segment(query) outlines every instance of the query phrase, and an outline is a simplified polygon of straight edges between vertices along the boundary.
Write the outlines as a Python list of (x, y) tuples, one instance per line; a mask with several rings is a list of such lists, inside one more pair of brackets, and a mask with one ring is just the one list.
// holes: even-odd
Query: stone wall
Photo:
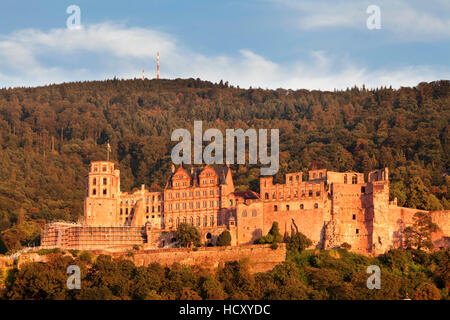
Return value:
[(138, 266), (146, 266), (152, 263), (158, 263), (165, 266), (170, 266), (174, 263), (178, 263), (190, 266), (199, 266), (211, 270), (224, 266), (226, 262), (244, 259), (249, 259), (250, 270), (252, 273), (269, 271), (278, 264), (285, 261), (286, 253), (286, 248), (284, 244), (279, 244), (278, 248), (274, 250), (268, 245), (249, 245), (233, 247), (232, 246), (224, 247), (204, 247), (200, 248), (196, 251), (184, 248), (170, 249), (148, 250), (134, 251), (134, 257), (130, 257), (125, 253), (109, 253), (103, 252), (101, 253), (110, 254), (116, 258), (121, 257), (132, 260)]

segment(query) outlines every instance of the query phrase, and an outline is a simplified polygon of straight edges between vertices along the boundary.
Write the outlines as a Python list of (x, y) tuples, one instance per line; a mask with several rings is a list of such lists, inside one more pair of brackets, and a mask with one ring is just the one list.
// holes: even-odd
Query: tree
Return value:
[(431, 237), (432, 233), (437, 232), (438, 226), (433, 222), (429, 213), (421, 212), (416, 212), (414, 216), (414, 224), (404, 229), (405, 243), (406, 247), (410, 248), (414, 247), (418, 250), (423, 248), (432, 249), (434, 246)]
[(231, 235), (229, 231), (227, 230), (225, 230), (219, 235), (216, 244), (218, 246), (229, 246), (231, 243)]
[(441, 295), (439, 291), (434, 284), (428, 283), (427, 283), (420, 285), (415, 291), (413, 297), (414, 300), (439, 300), (441, 299)]
[(274, 221), (270, 230), (266, 236), (259, 238), (254, 241), (255, 244), (271, 244), (278, 243), (282, 241), (282, 236), (279, 231), (279, 229), (278, 222)]
[(287, 245), (288, 250), (296, 250), (300, 252), (312, 245), (312, 241), (307, 237), (303, 234), (301, 232), (295, 231), (286, 239)]
[(200, 234), (196, 227), (193, 226), (185, 223), (181, 223), (178, 228), (176, 233), (176, 237), (178, 240), (178, 245), (181, 247), (186, 247), (199, 246), (200, 244)]

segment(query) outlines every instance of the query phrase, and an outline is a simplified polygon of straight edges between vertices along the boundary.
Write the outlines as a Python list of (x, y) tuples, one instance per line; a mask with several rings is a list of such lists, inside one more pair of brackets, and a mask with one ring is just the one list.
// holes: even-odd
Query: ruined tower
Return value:
[(88, 226), (111, 226), (116, 224), (117, 214), (117, 207), (120, 191), (120, 172), (115, 167), (113, 162), (105, 161), (97, 161), (91, 163), (88, 174), (86, 177), (86, 196), (84, 202), (84, 224)]

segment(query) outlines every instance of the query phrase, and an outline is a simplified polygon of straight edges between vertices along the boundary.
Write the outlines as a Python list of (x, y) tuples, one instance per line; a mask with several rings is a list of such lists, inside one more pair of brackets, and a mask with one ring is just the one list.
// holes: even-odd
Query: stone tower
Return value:
[(86, 196), (84, 202), (84, 224), (88, 226), (112, 226), (117, 224), (117, 211), (120, 192), (120, 171), (116, 169), (113, 162), (105, 161), (97, 161), (91, 163), (88, 174), (86, 178)]

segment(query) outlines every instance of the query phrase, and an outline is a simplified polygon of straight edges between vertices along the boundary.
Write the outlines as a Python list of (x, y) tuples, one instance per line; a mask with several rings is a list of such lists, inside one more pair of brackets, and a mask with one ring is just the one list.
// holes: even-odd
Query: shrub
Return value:
[(225, 230), (219, 236), (216, 243), (217, 246), (229, 246), (231, 243), (231, 235), (229, 231)]
[(345, 242), (341, 244), (340, 247), (341, 248), (349, 250), (351, 249), (351, 245), (349, 243)]

